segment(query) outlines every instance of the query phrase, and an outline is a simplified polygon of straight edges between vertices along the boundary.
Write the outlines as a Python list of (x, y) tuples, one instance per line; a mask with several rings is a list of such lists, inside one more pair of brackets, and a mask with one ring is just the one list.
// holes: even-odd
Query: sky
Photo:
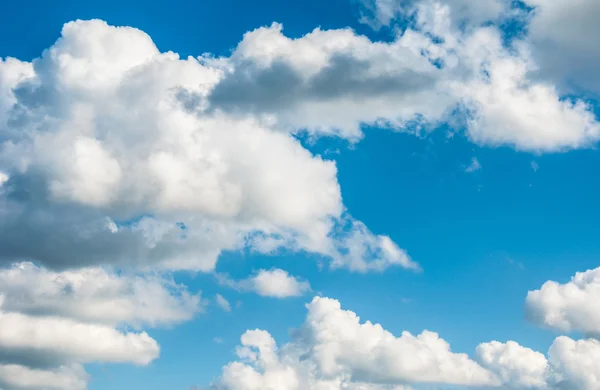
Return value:
[(356, 390), (485, 389), (600, 390), (600, 218), (597, 144), (600, 140), (600, 49), (593, 38), (599, 34), (600, 3), (594, 0), (449, 0), (161, 1), (146, 3), (124, 0), (46, 2), (31, 0), (0, 4), (0, 390)]

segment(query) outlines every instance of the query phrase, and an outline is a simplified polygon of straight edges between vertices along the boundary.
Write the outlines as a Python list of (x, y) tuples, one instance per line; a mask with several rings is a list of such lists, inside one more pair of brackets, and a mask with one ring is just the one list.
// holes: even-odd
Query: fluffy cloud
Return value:
[(302, 281), (291, 275), (286, 271), (279, 269), (272, 269), (270, 270), (260, 270), (253, 275), (243, 280), (231, 280), (225, 275), (218, 275), (219, 282), (224, 285), (228, 286), (241, 291), (252, 291), (261, 296), (279, 298), (284, 298), (300, 296), (310, 290), (310, 284), (306, 281)]
[(579, 331), (589, 335), (600, 336), (600, 312), (599, 308), (600, 296), (600, 268), (578, 273), (567, 283), (563, 284), (553, 281), (546, 282), (539, 290), (531, 291), (527, 294), (526, 305), (528, 317), (539, 324), (565, 332)]
[(85, 322), (98, 323), (115, 326), (125, 324), (137, 327), (145, 325), (153, 326), (170, 325), (189, 320), (201, 309), (200, 295), (190, 294), (184, 286), (178, 285), (170, 280), (156, 276), (118, 276), (100, 268), (91, 268), (59, 272), (55, 272), (27, 263), (19, 263), (8, 269), (0, 270), (0, 292), (4, 297), (3, 310), (33, 315), (50, 315), (67, 317)]
[(51, 370), (32, 369), (24, 366), (16, 365), (0, 365), (0, 385), (3, 390), (37, 390), (41, 389), (50, 390), (85, 390), (87, 387), (88, 376), (81, 365), (64, 366)]
[(159, 350), (158, 344), (144, 332), (140, 333), (122, 333), (110, 327), (104, 325), (80, 323), (70, 319), (54, 317), (35, 317), (17, 313), (11, 313), (1, 312), (0, 317), (0, 346), (2, 350), (1, 354), (16, 360), (23, 359), (25, 363), (43, 366), (59, 363), (88, 362), (104, 361), (122, 363), (127, 362), (144, 365), (158, 357)]
[(600, 373), (597, 366), (600, 343), (595, 339), (574, 340), (564, 336), (556, 338), (548, 352), (548, 357), (512, 341), (505, 343), (495, 341), (481, 344), (476, 349), (476, 362), (466, 355), (451, 352), (449, 345), (435, 333), (426, 331), (417, 337), (405, 332), (398, 338), (382, 328), (367, 321), (362, 323), (355, 313), (342, 310), (337, 300), (316, 297), (307, 307), (308, 313), (305, 322), (295, 334), (291, 342), (280, 347), (268, 332), (261, 330), (249, 330), (241, 338), (241, 346), (236, 350), (239, 360), (224, 366), (222, 375), (210, 388), (217, 390), (259, 390), (267, 389), (290, 390), (339, 390), (343, 389), (366, 390), (392, 390), (409, 389), (411, 384), (436, 384), (457, 385), (470, 388), (535, 389), (540, 390), (592, 390), (598, 388)]
[(284, 390), (307, 389), (331, 390), (340, 389), (399, 389), (412, 382), (487, 385), (496, 383), (495, 376), (464, 355), (451, 352), (448, 344), (434, 333), (426, 331), (417, 337), (405, 332), (399, 338), (386, 331), (380, 326), (361, 322), (355, 314), (341, 309), (339, 302), (331, 299), (317, 297), (308, 306), (308, 315), (295, 340), (279, 349), (268, 332), (256, 330), (246, 332), (242, 337), (242, 345), (237, 352), (241, 361), (232, 363), (225, 367), (222, 376), (214, 388), (231, 390), (278, 389)]
[(0, 269), (0, 388), (10, 390), (65, 389), (70, 390), (86, 389), (88, 377), (81, 364), (96, 362), (131, 363), (144, 366), (158, 357), (160, 350), (156, 341), (143, 331), (124, 331), (126, 327), (167, 326), (189, 320), (203, 308), (199, 294), (190, 294), (186, 288), (163, 276), (118, 274), (98, 267), (56, 272), (28, 263), (18, 263), (7, 269)]
[[(277, 27), (248, 34), (231, 59), (193, 58), (181, 59), (172, 52), (160, 53), (148, 35), (131, 27), (113, 27), (99, 20), (67, 22), (58, 41), (31, 63), (10, 59), (0, 62), (0, 136), (0, 170), (7, 175), (0, 196), (0, 256), (8, 261), (34, 259), (56, 268), (87, 264), (111, 264), (123, 267), (177, 269), (211, 271), (221, 251), (236, 250), (256, 241), (247, 239), (258, 232), (280, 245), (342, 259), (331, 231), (345, 220), (335, 163), (310, 154), (285, 128), (283, 121), (254, 113), (248, 108), (238, 115), (229, 112), (226, 105), (230, 68), (240, 58), (268, 64), (285, 54), (285, 44), (270, 48), (269, 38), (276, 35)], [(341, 33), (341, 43), (349, 39), (369, 48), (372, 43), (347, 31)], [(322, 48), (322, 62), (327, 62), (329, 48)], [(310, 53), (319, 36), (305, 45)], [(242, 88), (234, 94), (243, 97)]]
[(228, 65), (221, 80), (209, 94), (208, 99), (213, 107), (232, 113), (265, 115), (274, 118), (279, 126), (290, 131), (304, 129), (313, 134), (335, 134), (354, 141), (362, 136), (360, 126), (364, 123), (389, 122), (398, 127), (402, 127), (421, 116), (426, 116), (430, 122), (440, 118), (453, 100), (446, 92), (439, 70), (420, 54), (408, 35), (391, 43), (373, 42), (366, 37), (357, 35), (350, 29), (326, 30), (317, 29), (297, 39), (286, 38), (279, 23), (247, 33), (230, 58), (223, 59)]
[(592, 339), (576, 341), (564, 336), (556, 339), (548, 352), (550, 364), (554, 367), (552, 381), (557, 389), (591, 390), (599, 388), (600, 384), (600, 368), (598, 364), (600, 357), (600, 341)]
[(493, 342), (480, 344), (477, 348), (478, 359), (483, 366), (496, 374), (505, 386), (512, 388), (523, 389), (540, 389), (547, 386), (548, 364), (545, 356), (528, 348), (524, 347), (513, 341), (502, 343), (495, 341)]

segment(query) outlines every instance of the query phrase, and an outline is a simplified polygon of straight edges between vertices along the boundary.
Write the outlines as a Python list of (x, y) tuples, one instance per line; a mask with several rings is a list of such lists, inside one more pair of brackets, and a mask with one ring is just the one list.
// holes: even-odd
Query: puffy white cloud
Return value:
[(317, 297), (307, 306), (308, 314), (305, 323), (294, 340), (280, 349), (269, 333), (261, 330), (248, 331), (242, 337), (242, 345), (237, 352), (241, 361), (231, 363), (224, 368), (222, 378), (213, 386), (218, 389), (239, 390), (277, 389), (286, 390), (298, 389), (323, 390), (356, 389), (401, 389), (409, 383), (444, 383), (464, 385), (492, 385), (497, 381), (493, 374), (480, 366), (465, 355), (451, 352), (448, 344), (434, 333), (427, 331), (416, 337), (405, 331), (400, 337), (396, 337), (382, 328), (369, 322), (362, 323), (354, 313), (342, 310), (338, 301)]
[(71, 319), (56, 317), (35, 317), (18, 313), (0, 312), (0, 354), (9, 356), (14, 359), (25, 359), (25, 363), (44, 365), (60, 363), (86, 362), (94, 362), (101, 361), (145, 365), (159, 356), (159, 346), (146, 332), (136, 333), (122, 333), (109, 326), (77, 322)]
[(168, 326), (189, 320), (203, 308), (199, 294), (192, 294), (183, 286), (176, 284), (172, 279), (154, 274), (140, 275), (113, 272), (97, 267), (56, 272), (28, 263), (19, 263), (0, 271), (0, 388), (10, 390), (85, 389), (88, 378), (82, 364), (97, 362), (121, 363), (148, 364), (159, 356), (160, 349), (156, 341), (143, 331), (126, 331), (128, 327), (140, 328), (146, 326)]
[(574, 341), (567, 337), (562, 336), (557, 338), (549, 350), (549, 361), (553, 368), (553, 375), (552, 382), (555, 387), (559, 389), (588, 390), (592, 390), (600, 388), (600, 367), (598, 363), (600, 360), (600, 341), (592, 339)]
[(230, 57), (223, 60), (227, 63), (222, 80), (215, 85), (208, 98), (212, 107), (241, 115), (251, 113), (272, 117), (279, 126), (290, 131), (305, 130), (313, 134), (337, 135), (355, 141), (362, 136), (360, 128), (363, 123), (385, 123), (401, 128), (422, 115), (433, 121), (440, 119), (453, 100), (444, 86), (440, 71), (414, 46), (409, 34), (389, 43), (373, 42), (349, 29), (329, 30), (316, 29), (302, 37), (295, 39), (286, 38), (280, 23), (248, 32)]
[(0, 387), (5, 390), (37, 390), (41, 389), (48, 390), (85, 390), (87, 387), (88, 376), (81, 365), (64, 366), (51, 370), (32, 369), (24, 366), (16, 365), (0, 365)]
[(600, 125), (588, 105), (581, 100), (562, 98), (553, 85), (530, 80), (527, 75), (535, 66), (528, 57), (527, 51), (523, 46), (517, 56), (503, 48), (499, 31), (488, 28), (478, 30), (464, 41), (465, 56), (480, 64), (475, 78), (459, 85), (459, 94), (463, 96), (463, 104), (469, 112), (467, 124), (469, 137), (477, 143), (495, 145), (511, 145), (518, 149), (528, 150), (551, 151), (592, 146), (600, 136)]
[(575, 340), (562, 336), (554, 341), (546, 356), (512, 341), (481, 343), (476, 350), (476, 362), (466, 355), (451, 352), (449, 345), (435, 333), (426, 331), (417, 337), (405, 332), (398, 338), (382, 328), (367, 321), (362, 323), (355, 313), (342, 310), (337, 300), (316, 297), (308, 306), (308, 314), (304, 323), (293, 335), (292, 341), (280, 347), (268, 332), (261, 330), (248, 330), (241, 338), (241, 344), (237, 349), (238, 360), (225, 365), (221, 377), (209, 388), (217, 390), (349, 390), (407, 390), (412, 385), (430, 384), (453, 385), (469, 388), (485, 388), (554, 390), (596, 390), (600, 383), (600, 371), (597, 363), (600, 358), (600, 342), (593, 339)]
[(539, 324), (565, 332), (579, 331), (589, 335), (600, 337), (600, 268), (577, 273), (568, 283), (563, 284), (553, 281), (548, 281), (539, 289), (528, 293), (526, 301), (526, 309), (529, 318)]
[(482, 366), (495, 373), (500, 379), (505, 387), (521, 389), (539, 389), (547, 387), (548, 363), (546, 358), (543, 354), (521, 346), (517, 343), (513, 341), (502, 343), (496, 341), (480, 344), (477, 348), (478, 359)]
[(243, 291), (252, 291), (259, 295), (267, 297), (281, 298), (295, 297), (300, 296), (311, 290), (309, 282), (300, 280), (284, 270), (275, 268), (268, 270), (260, 270), (246, 279), (240, 280), (234, 280), (230, 279), (225, 275), (217, 275), (220, 283), (227, 286)]
[[(181, 59), (173, 52), (160, 53), (146, 33), (130, 27), (113, 27), (99, 20), (67, 22), (58, 41), (30, 64), (7, 58), (0, 68), (2, 107), (0, 114), (0, 169), (8, 175), (0, 200), (0, 256), (10, 261), (35, 259), (53, 267), (68, 267), (77, 264), (114, 264), (121, 266), (211, 271), (221, 251), (238, 249), (254, 241), (247, 239), (258, 232), (267, 237), (283, 237), (276, 244), (336, 257), (337, 244), (330, 232), (342, 222), (343, 207), (335, 163), (310, 154), (288, 131), (281, 114), (275, 120), (247, 109), (238, 115), (228, 111), (227, 85), (237, 88), (234, 95), (243, 98), (243, 89), (229, 76), (246, 61), (268, 64), (305, 46), (305, 54), (285, 64), (317, 74), (340, 45), (362, 54), (360, 60), (370, 57), (364, 50), (377, 46), (347, 30), (316, 33), (315, 37), (290, 44), (276, 26), (248, 34), (230, 59), (194, 58)], [(322, 40), (321, 35), (332, 38), (328, 47), (311, 48)], [(377, 50), (384, 57), (392, 55), (386, 47)], [(310, 117), (292, 110), (298, 118)], [(430, 68), (426, 59), (415, 59)], [(360, 81), (358, 89), (371, 85)]]
[(299, 296), (308, 291), (310, 291), (310, 284), (305, 281), (300, 281), (293, 276), (289, 275), (286, 271), (279, 269), (273, 269), (271, 270), (260, 270), (257, 274), (250, 278), (253, 288), (259, 295), (279, 298), (283, 298), (295, 296)]
[(18, 263), (7, 269), (0, 270), (0, 295), (4, 296), (3, 310), (39, 316), (46, 315), (68, 317), (79, 321), (112, 325), (121, 325), (125, 324), (137, 327), (145, 325), (154, 326), (169, 325), (189, 320), (202, 309), (201, 302), (199, 294), (190, 294), (184, 286), (178, 285), (171, 280), (157, 276), (135, 276), (117, 275), (100, 268), (89, 268), (59, 272), (55, 272), (36, 266), (31, 263)]

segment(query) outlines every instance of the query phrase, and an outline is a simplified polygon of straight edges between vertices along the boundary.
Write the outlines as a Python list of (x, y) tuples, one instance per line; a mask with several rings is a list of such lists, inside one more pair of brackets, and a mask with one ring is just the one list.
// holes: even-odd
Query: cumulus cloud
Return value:
[(546, 282), (539, 290), (531, 291), (527, 294), (526, 305), (528, 317), (533, 321), (541, 325), (565, 332), (579, 331), (589, 335), (600, 337), (600, 312), (597, 307), (600, 300), (600, 268), (583, 272), (579, 272), (568, 282), (563, 284), (553, 281)]
[[(40, 261), (53, 268), (103, 264), (152, 269), (212, 270), (221, 251), (236, 250), (256, 241), (247, 239), (258, 232), (280, 245), (339, 258), (332, 230), (342, 223), (343, 207), (335, 163), (311, 154), (286, 130), (282, 120), (275, 120), (245, 107), (239, 115), (230, 112), (228, 102), (231, 69), (237, 58), (268, 64), (285, 54), (285, 44), (271, 48), (270, 38), (281, 35), (277, 27), (248, 34), (231, 59), (197, 58), (180, 59), (176, 53), (159, 51), (146, 33), (130, 27), (113, 27), (100, 20), (67, 22), (58, 41), (31, 63), (10, 59), (1, 62), (0, 170), (7, 175), (0, 198), (0, 257), (12, 262), (16, 259)], [(369, 48), (372, 44), (348, 31), (341, 31), (341, 42), (352, 41)], [(296, 68), (309, 58), (318, 67), (317, 57), (309, 55), (290, 65)], [(311, 53), (311, 45), (321, 40), (317, 37), (304, 44)], [(322, 62), (327, 62), (329, 48), (322, 48)], [(242, 86), (234, 95), (243, 100)], [(359, 91), (372, 83), (363, 83)]]
[(517, 389), (539, 389), (547, 387), (548, 363), (546, 358), (543, 354), (522, 346), (513, 341), (502, 343), (496, 341), (485, 343), (479, 345), (476, 350), (478, 359), (482, 366), (495, 373), (500, 379), (505, 386)]
[(580, 340), (576, 341), (567, 337), (562, 336), (556, 339), (548, 352), (550, 364), (554, 367), (552, 382), (557, 389), (591, 390), (598, 388), (600, 381), (600, 368), (598, 364), (600, 357), (600, 342), (594, 339)]
[(11, 364), (13, 365), (0, 365), (0, 385), (2, 389), (9, 390), (37, 390), (41, 389), (50, 390), (84, 390), (87, 388), (88, 376), (81, 365), (62, 366), (56, 369), (49, 370), (33, 369), (23, 366)]
[[(159, 345), (141, 327), (170, 326), (190, 319), (202, 309), (202, 302), (199, 294), (192, 294), (185, 288), (165, 276), (153, 275), (133, 275), (118, 273), (95, 267), (57, 272), (29, 263), (18, 263), (7, 269), (0, 269), (0, 388), (10, 390), (65, 389), (78, 390), (87, 388), (88, 377), (82, 365), (88, 363), (131, 363), (145, 366), (158, 357), (160, 352)], [(131, 326), (138, 331), (125, 331)]]
[(81, 323), (70, 319), (57, 317), (35, 317), (18, 313), (0, 312), (0, 346), (2, 350), (0, 360), (9, 359), (24, 359), (27, 364), (43, 366), (59, 363), (63, 364), (77, 362), (101, 362), (132, 363), (145, 366), (159, 355), (159, 345), (146, 333), (122, 333), (108, 326), (96, 324)]
[[(295, 340), (279, 349), (269, 333), (261, 330), (250, 330), (241, 337), (242, 345), (236, 352), (242, 361), (232, 363), (224, 368), (222, 377), (213, 385), (215, 389), (242, 390), (276, 388), (284, 390), (301, 389), (400, 389), (412, 382), (487, 385), (495, 383), (495, 376), (464, 355), (451, 352), (448, 344), (436, 334), (427, 331), (416, 337), (405, 331), (399, 338), (386, 331), (379, 325), (364, 323), (352, 312), (342, 310), (338, 301), (316, 297), (308, 306), (308, 315)], [(415, 355), (423, 358), (415, 360)]]
[(317, 297), (307, 306), (308, 312), (305, 322), (294, 334), (291, 342), (279, 347), (274, 338), (264, 330), (248, 330), (241, 338), (241, 344), (237, 349), (238, 360), (225, 365), (221, 376), (210, 388), (217, 390), (257, 390), (262, 389), (301, 390), (391, 390), (410, 389), (412, 385), (428, 384), (455, 385), (470, 388), (484, 388), (555, 390), (596, 390), (600, 373), (597, 366), (600, 343), (593, 339), (575, 340), (562, 336), (554, 341), (546, 356), (512, 341), (481, 343), (476, 350), (476, 359), (472, 360), (465, 354), (452, 352), (448, 343), (432, 332), (426, 331), (416, 337), (405, 331), (398, 338), (378, 325), (362, 321), (354, 312), (342, 310), (339, 301)]
[(273, 117), (282, 128), (292, 131), (305, 130), (313, 134), (338, 135), (354, 141), (363, 136), (360, 129), (362, 123), (391, 122), (399, 128), (420, 116), (425, 116), (432, 121), (441, 117), (451, 100), (445, 92), (439, 70), (424, 57), (415, 53), (416, 49), (408, 35), (391, 43), (373, 42), (366, 37), (357, 35), (350, 29), (328, 30), (317, 29), (295, 40), (284, 36), (282, 24), (274, 24), (247, 33), (230, 58), (225, 59), (228, 65), (221, 80), (208, 95), (211, 106), (234, 113), (253, 113)]
[(44, 315), (62, 316), (85, 322), (100, 323), (113, 326), (126, 324), (130, 326), (139, 327), (146, 325), (155, 327), (175, 324), (189, 320), (202, 309), (200, 295), (188, 293), (187, 288), (163, 277), (155, 276), (135, 276), (117, 275), (100, 268), (90, 268), (58, 272), (54, 272), (30, 263), (18, 263), (7, 269), (0, 270), (0, 294), (4, 297), (3, 310), (39, 316)]
[(234, 280), (230, 279), (225, 275), (218, 275), (219, 282), (224, 285), (234, 288), (241, 291), (251, 291), (261, 296), (277, 298), (281, 299), (284, 298), (300, 296), (311, 290), (309, 282), (300, 280), (281, 269), (274, 269), (266, 270), (262, 269), (246, 279), (240, 280)]

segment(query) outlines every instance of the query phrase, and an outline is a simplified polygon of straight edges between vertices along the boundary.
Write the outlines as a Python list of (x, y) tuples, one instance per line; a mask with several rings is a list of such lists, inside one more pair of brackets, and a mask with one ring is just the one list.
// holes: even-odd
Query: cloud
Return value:
[(493, 342), (480, 344), (476, 350), (478, 360), (482, 366), (493, 372), (499, 377), (503, 384), (511, 388), (520, 389), (539, 389), (547, 387), (548, 363), (545, 356), (528, 348), (524, 347), (513, 341), (502, 343), (495, 341)]
[(100, 362), (131, 363), (145, 365), (159, 356), (159, 345), (146, 333), (122, 333), (108, 326), (103, 325), (82, 323), (67, 318), (51, 317), (35, 317), (18, 313), (0, 312), (0, 346), (2, 350), (0, 360), (11, 359), (23, 359), (30, 365), (41, 367), (56, 364)]
[(567, 283), (563, 284), (553, 281), (548, 281), (539, 289), (528, 293), (526, 301), (526, 309), (528, 317), (535, 323), (564, 332), (572, 332), (577, 331), (600, 338), (600, 313), (597, 308), (600, 301), (600, 268), (596, 269), (578, 273)]
[(216, 303), (222, 310), (226, 312), (230, 312), (231, 310), (231, 306), (228, 300), (223, 297), (222, 295), (218, 294), (217, 294), (215, 298)]
[(0, 365), (0, 386), (6, 390), (36, 390), (40, 389), (51, 390), (84, 390), (87, 388), (88, 376), (82, 366), (78, 365), (64, 366), (51, 370), (32, 369), (24, 366), (16, 365)]
[[(275, 341), (268, 332), (260, 330), (247, 331), (241, 338), (242, 345), (237, 352), (242, 361), (231, 363), (224, 368), (222, 377), (213, 385), (216, 389), (239, 390), (261, 389), (275, 387), (282, 390), (301, 389), (402, 389), (410, 382), (486, 385), (494, 383), (494, 376), (463, 354), (456, 354), (450, 351), (449, 345), (436, 334), (427, 331), (416, 337), (405, 331), (399, 338), (386, 331), (379, 325), (374, 325), (369, 322), (362, 323), (354, 313), (341, 310), (340, 303), (332, 299), (316, 297), (308, 306), (308, 315), (295, 340), (279, 349)], [(416, 361), (413, 356), (422, 356)]]
[(172, 325), (189, 320), (203, 308), (199, 294), (190, 294), (186, 288), (164, 277), (154, 276), (128, 276), (111, 273), (101, 268), (93, 268), (56, 272), (27, 263), (18, 263), (7, 269), (0, 270), (0, 295), (4, 296), (3, 310), (37, 316), (46, 315), (67, 317), (80, 321), (115, 326), (124, 324), (138, 328), (147, 325), (152, 327)]
[(228, 286), (241, 291), (251, 291), (261, 296), (277, 298), (281, 299), (300, 296), (311, 290), (309, 282), (300, 280), (283, 270), (274, 268), (269, 270), (260, 270), (246, 279), (236, 281), (228, 278), (226, 275), (218, 275), (219, 282), (224, 285)]
[(466, 173), (470, 173), (478, 171), (481, 169), (481, 165), (477, 158), (473, 157), (469, 166), (466, 167), (465, 170)]
[[(230, 60), (205, 57), (181, 59), (174, 52), (160, 52), (146, 33), (131, 27), (113, 27), (100, 20), (65, 23), (59, 40), (31, 63), (8, 58), (0, 63), (0, 138), (0, 170), (8, 176), (0, 193), (0, 258), (7, 262), (32, 259), (55, 269), (84, 266), (109, 265), (122, 268), (211, 271), (222, 251), (238, 250), (257, 241), (247, 239), (259, 233), (293, 250), (312, 252), (340, 260), (331, 232), (346, 220), (335, 163), (309, 153), (279, 120), (272, 120), (246, 106), (249, 100), (236, 102), (243, 111), (238, 115), (229, 109), (230, 88), (238, 82), (229, 78), (231, 65), (239, 61), (271, 61), (257, 52), (272, 38), (279, 42), (277, 26), (248, 33)], [(348, 30), (323, 34), (363, 46), (373, 45)], [(342, 87), (376, 95), (379, 91), (370, 91), (372, 81), (357, 81), (357, 86), (345, 85), (353, 80), (331, 80)], [(311, 54), (287, 65), (297, 68), (304, 61), (316, 61)], [(362, 57), (348, 65), (363, 72)], [(242, 86), (233, 96), (243, 100)], [(296, 118), (308, 117), (292, 109)], [(323, 85), (316, 79), (311, 90)], [(315, 36), (306, 48), (321, 39)], [(274, 55), (285, 47), (274, 46)], [(320, 57), (329, 55), (326, 47)]]
[(354, 312), (342, 310), (339, 302), (333, 299), (316, 297), (307, 306), (308, 312), (305, 322), (293, 335), (292, 341), (279, 347), (274, 338), (264, 330), (249, 330), (243, 334), (237, 353), (239, 360), (224, 366), (221, 377), (210, 386), (215, 390), (256, 390), (270, 388), (285, 390), (339, 390), (343, 389), (370, 390), (391, 390), (410, 389), (412, 385), (426, 384), (457, 385), (472, 388), (532, 389), (541, 390), (594, 390), (600, 375), (596, 362), (600, 353), (600, 343), (593, 339), (575, 340), (562, 336), (555, 339), (546, 356), (512, 341), (504, 343), (496, 341), (480, 344), (476, 350), (476, 359), (472, 360), (465, 354), (452, 352), (448, 343), (433, 332), (425, 331), (416, 337), (405, 331), (398, 338), (377, 324), (362, 321)]
[(466, 0), (441, 0), (437, 1), (427, 0), (362, 0), (363, 10), (363, 16), (362, 21), (377, 29), (383, 26), (389, 26), (395, 19), (408, 17), (413, 13), (424, 8), (431, 8), (436, 5), (448, 6), (451, 11), (452, 19), (457, 26), (477, 26), (490, 21), (497, 21), (508, 10), (510, 2), (506, 0), (484, 0), (473, 2)]
[[(199, 294), (190, 294), (187, 289), (165, 276), (153, 275), (137, 275), (115, 272), (96, 267), (57, 272), (29, 263), (18, 263), (7, 269), (0, 269), (0, 387), (9, 390), (28, 390), (51, 389), (79, 390), (87, 387), (88, 376), (82, 365), (88, 363), (130, 363), (138, 365), (146, 365), (159, 357), (160, 350), (158, 343), (140, 328), (145, 327), (166, 327), (189, 320), (204, 308)], [(136, 332), (125, 330), (131, 327), (135, 328)]]
[(362, 135), (360, 128), (362, 123), (374, 123), (380, 119), (393, 122), (400, 127), (422, 114), (431, 119), (441, 117), (449, 101), (440, 82), (440, 72), (424, 57), (415, 53), (410, 40), (402, 38), (390, 43), (373, 42), (349, 29), (329, 30), (316, 29), (300, 38), (290, 39), (284, 35), (282, 25), (276, 23), (268, 27), (263, 27), (247, 33), (229, 58), (223, 59), (228, 65), (221, 80), (208, 95), (208, 100), (212, 107), (232, 113), (270, 115), (281, 128), (293, 131), (304, 129), (313, 134), (338, 135), (356, 142)]
[(540, 67), (539, 72), (542, 77), (554, 81), (567, 91), (578, 90), (588, 91), (597, 95), (600, 91), (600, 77), (596, 70), (600, 62), (600, 48), (588, 37), (600, 35), (600, 28), (597, 22), (597, 16), (600, 12), (600, 4), (593, 0), (580, 0), (576, 1), (558, 0), (523, 0), (526, 5), (533, 8), (527, 28), (529, 33), (527, 39), (531, 46), (534, 54)]
[(580, 340), (576, 341), (563, 336), (555, 340), (549, 351), (549, 359), (550, 363), (554, 368), (553, 379), (558, 389), (588, 390), (597, 388), (600, 378), (600, 368), (597, 364), (600, 358), (600, 342), (594, 339)]

